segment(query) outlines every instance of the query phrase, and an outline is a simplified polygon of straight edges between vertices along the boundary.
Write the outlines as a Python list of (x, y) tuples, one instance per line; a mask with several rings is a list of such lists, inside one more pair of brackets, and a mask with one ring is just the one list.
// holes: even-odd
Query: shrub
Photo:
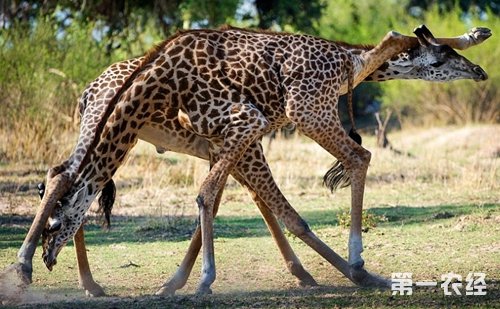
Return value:
[(17, 24), (7, 29), (0, 30), (0, 100), (2, 107), (0, 111), (0, 152), (6, 160), (21, 161), (26, 160), (40, 162), (56, 162), (67, 156), (74, 142), (60, 143), (69, 138), (68, 133), (76, 133), (75, 115), (78, 98), (85, 85), (98, 75), (112, 60), (100, 51), (100, 44), (91, 39), (93, 24), (82, 25), (75, 22), (63, 32), (56, 31), (56, 22), (47, 17), (37, 19), (37, 22), (29, 25)]
[[(367, 232), (371, 229), (375, 228), (379, 223), (387, 221), (387, 218), (383, 215), (377, 215), (369, 212), (363, 209), (362, 214), (362, 231)], [(351, 216), (349, 211), (344, 211), (336, 215), (339, 225), (343, 228), (349, 228), (351, 221)]]

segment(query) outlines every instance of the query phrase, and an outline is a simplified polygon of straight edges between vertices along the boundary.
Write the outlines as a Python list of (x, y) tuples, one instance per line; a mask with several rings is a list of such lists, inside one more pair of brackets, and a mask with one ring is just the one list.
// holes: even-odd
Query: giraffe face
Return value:
[(53, 266), (57, 263), (57, 256), (69, 239), (73, 237), (78, 229), (81, 225), (85, 216), (85, 213), (93, 200), (93, 196), (88, 194), (87, 187), (83, 186), (73, 186), (67, 195), (57, 202), (45, 228), (42, 233), (42, 244), (43, 252), (42, 257), (47, 269), (52, 270)]
[(446, 45), (438, 45), (430, 44), (426, 46), (420, 46), (409, 51), (408, 56), (408, 63), (410, 68), (422, 79), (430, 81), (449, 81), (459, 79), (472, 79), (476, 81), (487, 80), (487, 75), (481, 67), (471, 62), (466, 58), (460, 55), (450, 47)]

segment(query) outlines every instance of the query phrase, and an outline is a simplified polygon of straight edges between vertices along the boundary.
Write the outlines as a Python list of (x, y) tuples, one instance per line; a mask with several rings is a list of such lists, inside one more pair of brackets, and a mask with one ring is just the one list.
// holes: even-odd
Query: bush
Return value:
[[(498, 123), (500, 115), (499, 93), (500, 77), (500, 68), (495, 62), (500, 56), (500, 50), (493, 37), (483, 44), (460, 53), (473, 62), (478, 64), (490, 75), (487, 81), (478, 83), (469, 80), (446, 83), (434, 83), (419, 81), (391, 81), (377, 84), (383, 94), (367, 93), (373, 97), (378, 96), (384, 107), (396, 110), (405, 122), (416, 124), (439, 124)], [(450, 11), (440, 12), (436, 4), (418, 18), (410, 16), (405, 10), (407, 0), (397, 5), (390, 1), (368, 1), (364, 2), (348, 1), (329, 1), (318, 24), (320, 35), (326, 38), (354, 43), (377, 43), (391, 29), (411, 36), (412, 29), (420, 24), (426, 24), (436, 37), (455, 36), (460, 35), (475, 26), (489, 27), (496, 36), (500, 32), (499, 17), (490, 12), (485, 13), (463, 12), (458, 6)], [(360, 92), (359, 87), (355, 92)]]
[[(362, 231), (366, 233), (371, 229), (374, 229), (379, 223), (389, 221), (384, 215), (377, 215), (367, 211), (363, 209), (362, 214)], [(351, 216), (349, 211), (344, 211), (338, 214), (337, 213), (337, 218), (339, 226), (346, 229), (350, 227), (351, 221)]]
[[(477, 83), (470, 80), (464, 80), (445, 83), (432, 83), (420, 81), (394, 81), (383, 83), (382, 87), (384, 94), (382, 98), (384, 105), (401, 111), (404, 121), (419, 125), (434, 125), (455, 124), (462, 125), (472, 123), (495, 123), (499, 121), (500, 109), (499, 101), (500, 69), (495, 60), (500, 56), (500, 49), (493, 38), (478, 46), (459, 52), (473, 62), (480, 65), (489, 75), (489, 80)], [(481, 19), (475, 15), (469, 15), (464, 23), (464, 13), (458, 9), (441, 15), (435, 7), (425, 15), (423, 22), (433, 31), (436, 36), (454, 36), (464, 33), (474, 26), (481, 26), (490, 28), (495, 36), (500, 30), (500, 24), (496, 15), (488, 14), (488, 19)]]
[(92, 39), (93, 24), (83, 25), (75, 22), (63, 31), (57, 28), (55, 21), (48, 17), (40, 18), (33, 24), (16, 24), (7, 29), (0, 30), (0, 100), (2, 107), (0, 111), (0, 141), (1, 153), (6, 160), (20, 161), (27, 160), (39, 162), (56, 162), (67, 156), (74, 142), (67, 143), (61, 148), (61, 138), (66, 141), (68, 132), (76, 132), (75, 117), (77, 100), (85, 85), (98, 75), (112, 60), (101, 51), (101, 44)]

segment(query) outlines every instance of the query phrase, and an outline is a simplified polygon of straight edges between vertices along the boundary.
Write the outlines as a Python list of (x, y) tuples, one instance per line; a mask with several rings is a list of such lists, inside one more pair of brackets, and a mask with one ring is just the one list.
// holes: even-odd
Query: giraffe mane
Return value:
[(366, 44), (353, 44), (341, 41), (330, 41), (347, 49), (362, 50), (366, 51), (370, 50), (374, 48), (374, 45)]
[[(282, 36), (291, 35), (299, 35), (295, 34), (286, 32), (277, 32), (272, 30), (262, 29), (247, 29), (243, 28), (235, 27), (229, 24), (225, 24), (216, 29), (216, 30), (224, 32), (227, 31), (237, 31), (251, 33), (258, 33), (276, 35)], [(341, 41), (336, 41), (324, 39), (325, 38), (315, 37), (323, 40), (334, 43), (348, 49), (365, 50), (365, 51), (373, 49), (375, 45), (367, 44), (353, 44)]]

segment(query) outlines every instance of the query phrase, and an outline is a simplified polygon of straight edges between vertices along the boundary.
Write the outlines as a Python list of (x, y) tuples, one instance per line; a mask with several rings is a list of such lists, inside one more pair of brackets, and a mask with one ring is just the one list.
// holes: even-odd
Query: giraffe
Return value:
[[(325, 254), (324, 246), (320, 243), (313, 237), (306, 238), (306, 239), (312, 242), (314, 246), (320, 246), (319, 251), (323, 250), (323, 254)], [(485, 77), (484, 73), (479, 69), (475, 66), (473, 66), (472, 69), (472, 71), (476, 71), (477, 76), (475, 77), (480, 79)], [(189, 124), (184, 124), (185, 128), (186, 126), (188, 130), (193, 129), (192, 125), (194, 125), (190, 122)], [(344, 269), (343, 273), (344, 272), (349, 278), (349, 274), (346, 274), (345, 271), (345, 265), (339, 267)], [(76, 191), (77, 195), (79, 195), (81, 191)], [(299, 222), (299, 226), (300, 225), (305, 223)], [(358, 271), (358, 273), (365, 274), (365, 273)], [(77, 196), (76, 197), (77, 200), (81, 197)], [(192, 119), (192, 117), (187, 120), (191, 121)], [(255, 156), (255, 154), (251, 154), (253, 155), (249, 157), (252, 158), (252, 156)], [(381, 69), (384, 67), (382, 66), (378, 68)], [(471, 75), (467, 76), (469, 77), (469, 78), (473, 76)], [(215, 163), (216, 166), (219, 163)], [(220, 192), (220, 188), (219, 187), (219, 191), (216, 192)], [(217, 144), (217, 141), (214, 143)], [(478, 74), (477, 72), (478, 70), (479, 72)], [(145, 128), (148, 126), (144, 126)], [(329, 254), (331, 253), (326, 252)], [(251, 113), (248, 114), (251, 115)], [(340, 264), (342, 264), (341, 261)], [(362, 268), (362, 267), (363, 266), (359, 267)], [(254, 33), (249, 33), (252, 34)], [(347, 59), (342, 59), (345, 60)], [(359, 78), (358, 81), (359, 83)], [(244, 103), (243, 106), (244, 108)], [(278, 119), (279, 121), (279, 116)], [(219, 144), (220, 146), (220, 141)], [(261, 148), (256, 148), (259, 149)], [(286, 224), (286, 219), (285, 222)], [(331, 260), (331, 255), (330, 258)], [(379, 74), (378, 76), (380, 76)], [(140, 130), (138, 131), (140, 132)], [(140, 137), (140, 133), (139, 134)], [(80, 188), (79, 190), (81, 190)], [(94, 191), (93, 189), (92, 191)], [(302, 227), (304, 227), (303, 225)], [(359, 73), (358, 74), (359, 76)], [(175, 116), (174, 117), (175, 119)], [(209, 138), (210, 140), (210, 137)], [(216, 138), (217, 140), (217, 137)], [(279, 214), (278, 215), (279, 217)]]
[[(87, 115), (87, 121), (96, 117), (88, 117), (97, 111), (97, 119), (99, 119), (107, 101), (98, 99), (105, 96), (102, 92), (115, 91), (141, 62), (142, 58), (134, 58), (111, 65), (108, 69), (85, 89), (79, 102), (80, 117)], [(189, 138), (178, 133), (192, 134), (184, 129), (177, 123), (177, 117), (150, 128), (141, 130), (144, 134), (139, 133), (139, 138), (146, 139), (150, 136), (149, 141), (156, 146), (158, 152), (162, 153), (167, 150), (193, 155), (203, 159), (209, 160), (207, 140), (201, 139), (194, 135)], [(443, 80), (439, 78), (449, 66), (445, 63), (437, 68), (433, 66), (416, 66), (413, 62), (417, 52), (411, 51), (402, 53), (379, 68), (364, 80), (367, 81), (384, 81), (396, 78), (401, 79), (408, 79)], [(296, 275), (299, 286), (316, 285), (315, 281), (303, 267), (293, 252), (277, 223), (274, 217), (270, 215), (267, 206), (258, 206), (263, 211), (263, 216), (283, 255), (287, 266), (291, 273)], [(78, 265), (87, 267), (79, 267), (79, 281), (89, 294), (94, 296), (103, 295), (104, 291), (92, 278), (86, 259), (78, 259)], [(189, 265), (183, 264), (176, 276), (162, 290), (171, 293), (183, 286), (187, 279), (187, 273), (186, 268), (192, 269), (194, 258), (188, 258)], [(475, 44), (481, 42), (489, 36), (489, 30), (480, 28), (473, 28), (466, 34), (468, 38), (474, 38)], [(81, 241), (83, 237), (83, 230), (79, 229), (74, 240), (77, 255), (87, 254), (85, 248)], [(93, 133), (96, 121), (89, 124), (82, 120), (82, 133), (78, 141), (82, 141), (82, 137)], [(103, 191), (99, 200), (99, 204), (107, 194), (114, 195), (114, 187), (111, 180)], [(196, 257), (199, 250), (199, 227), (194, 234), (194, 242), (198, 246), (196, 252), (187, 254), (188, 257)], [(459, 48), (463, 37), (449, 43), (452, 47)], [(451, 80), (461, 76), (448, 73), (446, 76)], [(419, 46), (423, 54), (432, 50)], [(113, 197), (104, 198), (104, 200), (112, 201)], [(109, 214), (107, 214), (107, 221), (109, 226)], [(263, 203), (256, 199), (256, 204)], [(90, 113), (85, 114), (86, 108)], [(152, 136), (156, 140), (151, 140)], [(162, 139), (158, 140), (159, 135)], [(89, 151), (84, 148), (85, 152)]]

